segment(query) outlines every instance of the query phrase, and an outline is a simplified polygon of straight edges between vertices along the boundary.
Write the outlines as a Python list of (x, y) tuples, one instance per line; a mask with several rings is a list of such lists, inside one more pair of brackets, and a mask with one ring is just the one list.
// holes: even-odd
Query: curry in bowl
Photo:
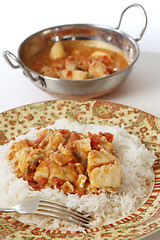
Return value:
[(30, 65), (29, 68), (36, 72), (49, 77), (61, 79), (78, 80), (90, 79), (95, 78), (100, 78), (114, 73), (120, 71), (125, 68), (129, 65), (129, 60), (122, 51), (117, 47), (104, 42), (93, 41), (81, 40), (70, 40), (68, 41), (59, 41), (53, 43), (45, 49), (38, 53), (34, 60)]

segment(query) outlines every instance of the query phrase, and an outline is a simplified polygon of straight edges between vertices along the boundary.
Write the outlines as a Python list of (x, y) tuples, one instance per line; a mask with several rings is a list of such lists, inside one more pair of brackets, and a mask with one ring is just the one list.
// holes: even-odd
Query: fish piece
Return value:
[(75, 161), (76, 161), (76, 159), (72, 153), (72, 152), (67, 149), (68, 148), (63, 147), (62, 143), (60, 143), (58, 149), (54, 154), (54, 161), (60, 166), (62, 166), (68, 163), (68, 162)]
[(89, 73), (89, 77), (94, 78), (98, 78), (103, 77), (110, 74), (108, 73), (110, 72), (108, 72), (105, 64), (99, 61), (93, 61), (90, 65), (88, 71)]
[(49, 56), (51, 60), (54, 60), (58, 58), (64, 58), (66, 55), (66, 53), (63, 46), (62, 42), (58, 41), (59, 42), (55, 42), (51, 48), (50, 51)]
[(18, 162), (16, 171), (17, 171), (18, 174), (23, 176), (29, 173), (35, 169), (36, 169), (37, 163), (44, 158), (45, 155), (44, 152), (39, 149), (25, 148), (24, 149), (17, 152), (17, 162)]
[(41, 161), (39, 165), (37, 166), (36, 171), (34, 175), (34, 179), (36, 182), (40, 182), (42, 178), (46, 178), (48, 179), (50, 174), (49, 169), (47, 165), (48, 165), (48, 159), (44, 159), (46, 160)]
[(103, 148), (107, 151), (111, 153), (113, 152), (113, 147), (112, 143), (108, 142), (106, 137), (104, 136), (100, 138), (100, 149), (102, 147)]
[(112, 164), (116, 161), (117, 161), (116, 157), (104, 149), (99, 150), (101, 151), (94, 150), (90, 151), (88, 155), (87, 166), (87, 170), (88, 174), (93, 169), (96, 167), (103, 166), (101, 165), (106, 165), (112, 163)]
[(37, 135), (40, 140), (38, 147), (39, 148), (41, 148), (47, 150), (52, 150), (56, 151), (57, 150), (60, 143), (63, 143), (64, 139), (63, 141), (63, 136), (60, 132), (56, 130), (54, 131), (50, 129), (42, 129), (42, 131), (41, 129)]
[(62, 167), (58, 165), (55, 161), (51, 161), (49, 167), (50, 172), (50, 176), (49, 183), (52, 178), (53, 177), (57, 177), (65, 181), (70, 181), (71, 183), (76, 181), (78, 177), (78, 171), (77, 173), (76, 168), (74, 164), (73, 163), (69, 163), (65, 165)]
[(75, 140), (72, 145), (74, 153), (79, 160), (80, 158), (80, 162), (83, 164), (81, 165), (85, 164), (86, 165), (88, 154), (91, 151), (90, 138), (87, 137), (86, 139)]
[(73, 72), (72, 70), (72, 75), (71, 80), (83, 80), (88, 78), (88, 72), (86, 71), (78, 70), (74, 70)]
[(62, 186), (62, 191), (63, 189), (64, 193), (73, 193), (74, 191), (74, 186), (70, 183), (72, 182), (66, 181)]
[(86, 176), (82, 174), (81, 173), (78, 177), (77, 181), (77, 185), (81, 188), (84, 188), (85, 187), (86, 179), (87, 181), (87, 176)]
[(92, 170), (92, 171), (88, 173), (90, 182), (92, 186), (97, 187), (101, 189), (104, 189), (109, 192), (116, 193), (117, 189), (120, 187), (121, 179), (121, 169), (119, 165), (117, 164), (111, 164), (107, 165), (102, 165), (101, 167), (97, 167)]

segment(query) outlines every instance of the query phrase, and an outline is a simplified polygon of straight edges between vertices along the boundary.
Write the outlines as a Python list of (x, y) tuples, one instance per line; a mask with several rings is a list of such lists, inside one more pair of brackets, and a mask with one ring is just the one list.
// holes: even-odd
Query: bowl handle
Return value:
[(144, 14), (145, 22), (144, 21), (144, 26), (139, 36), (140, 37), (138, 37), (133, 40), (138, 41), (142, 38), (142, 37), (146, 29), (148, 20), (147, 19), (147, 15), (145, 9), (139, 4), (136, 3), (134, 4), (129, 5), (127, 8), (125, 8), (121, 14), (120, 18), (119, 23), (116, 29), (119, 29), (121, 24), (124, 13), (130, 8), (134, 7), (141, 8)]
[[(12, 68), (22, 68), (23, 72), (24, 72), (25, 76), (29, 77), (33, 82), (38, 81), (40, 81), (40, 83), (42, 87), (46, 87), (46, 83), (45, 83), (44, 79), (39, 76), (35, 78), (32, 75), (29, 70), (28, 70), (20, 59), (10, 52), (8, 51), (4, 51), (3, 54), (4, 57), (8, 63)], [(17, 65), (15, 65), (12, 60), (16, 61)], [(13, 59), (11, 60), (9, 59)]]

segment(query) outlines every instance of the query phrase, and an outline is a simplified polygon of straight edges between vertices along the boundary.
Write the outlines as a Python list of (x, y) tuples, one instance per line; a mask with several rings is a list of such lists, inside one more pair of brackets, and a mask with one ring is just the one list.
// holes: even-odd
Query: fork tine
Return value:
[(65, 220), (76, 224), (86, 228), (89, 228), (89, 223), (91, 219), (91, 217), (89, 216), (85, 217), (87, 216), (83, 213), (75, 211), (77, 210), (71, 209), (59, 203), (56, 203), (52, 201), (43, 199), (40, 199), (37, 210), (37, 213), (40, 214), (49, 216), (63, 220)]
[(57, 214), (71, 218), (77, 221), (79, 221), (85, 224), (89, 224), (89, 220), (83, 219), (74, 215), (63, 211), (64, 210), (57, 209), (53, 210), (55, 209), (50, 207), (46, 206), (48, 207), (39, 206), (37, 210), (43, 212), (51, 213), (56, 214)]
[(91, 216), (89, 216), (89, 215), (82, 212), (80, 212), (72, 208), (70, 208), (59, 203), (54, 202), (50, 200), (42, 199), (40, 199), (40, 203), (39, 206), (47, 207), (49, 208), (53, 208), (63, 212), (71, 214), (68, 216), (72, 215), (81, 219), (85, 221), (85, 222), (89, 222), (91, 220)]
[(67, 221), (78, 225), (84, 228), (90, 229), (89, 228), (89, 223), (85, 223), (80, 220), (74, 219), (74, 217), (70, 216), (66, 216), (65, 214), (57, 213), (59, 212), (49, 211), (44, 210), (40, 209), (42, 210), (37, 210), (37, 212), (36, 213), (40, 215), (43, 215), (52, 217), (58, 219)]

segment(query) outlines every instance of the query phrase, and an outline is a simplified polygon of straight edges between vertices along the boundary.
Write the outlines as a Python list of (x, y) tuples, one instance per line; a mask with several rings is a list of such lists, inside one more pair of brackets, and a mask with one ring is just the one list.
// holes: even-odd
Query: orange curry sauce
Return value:
[(62, 79), (79, 80), (89, 79), (103, 77), (112, 74), (125, 68), (129, 65), (128, 61), (126, 57), (121, 50), (114, 50), (114, 45), (110, 48), (101, 47), (100, 42), (93, 41), (89, 41), (79, 40), (71, 41), (56, 42), (52, 46), (48, 47), (43, 51), (41, 52), (35, 57), (35, 61), (29, 66), (34, 71), (46, 76)]
[[(113, 136), (112, 134), (99, 132), (99, 134), (94, 134), (88, 133), (88, 135), (84, 135), (75, 131), (71, 131), (64, 129), (55, 130), (47, 129), (40, 129), (37, 134), (37, 139), (33, 141), (26, 139), (15, 142), (11, 146), (9, 155), (8, 157), (10, 161), (14, 162), (15, 171), (18, 178), (22, 178), (28, 181), (29, 185), (35, 190), (39, 190), (45, 187), (58, 188), (64, 191), (64, 193), (75, 193), (82, 195), (89, 192), (98, 193), (103, 189), (109, 192), (116, 192), (116, 191), (120, 184), (120, 171), (119, 162), (113, 152), (113, 148), (112, 144)], [(108, 183), (105, 182), (106, 174), (108, 174)], [(118, 178), (115, 180), (114, 174), (117, 173)], [(101, 170), (101, 174), (97, 173)]]

